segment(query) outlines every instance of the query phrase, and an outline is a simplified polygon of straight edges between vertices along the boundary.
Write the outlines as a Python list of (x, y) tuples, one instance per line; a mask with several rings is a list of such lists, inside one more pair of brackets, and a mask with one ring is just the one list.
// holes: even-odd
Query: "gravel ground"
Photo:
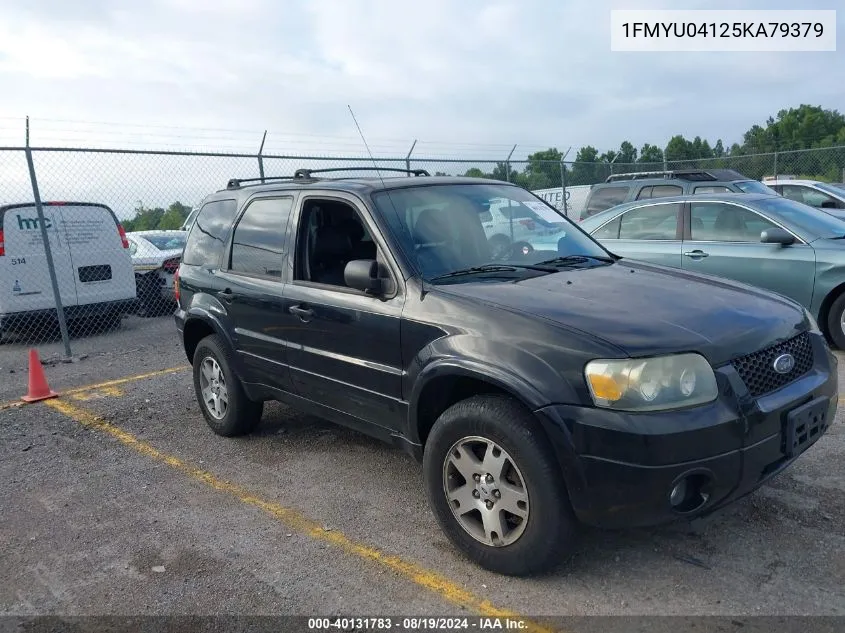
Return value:
[[(230, 441), (211, 434), (197, 409), (187, 369), (53, 401), (73, 407), (80, 415), (68, 416), (45, 404), (0, 411), (0, 613), (29, 614), (398, 614), (465, 614), (455, 587), (500, 608), (530, 615), (845, 615), (845, 433), (841, 416), (822, 440), (789, 469), (754, 494), (705, 521), (653, 529), (586, 533), (577, 557), (554, 574), (529, 580), (493, 576), (466, 561), (446, 542), (426, 504), (419, 464), (399, 451), (358, 434), (269, 403), (261, 427), (250, 437)], [(121, 332), (85, 340), (87, 359), (46, 368), (49, 381), (57, 390), (186, 364), (170, 319), (127, 320)], [(25, 348), (0, 347), (0, 397), (17, 398), (26, 388)], [(295, 511), (362, 548), (333, 545), (330, 537), (316, 536), (286, 514)], [(426, 588), (429, 572), (452, 582), (452, 593)], [(78, 423), (94, 415), (117, 428), (107, 432)], [(386, 565), (367, 557), (367, 547), (402, 559)], [(220, 489), (214, 481), (230, 482), (238, 491)], [(275, 515), (259, 504), (281, 508)], [(211, 475), (190, 474), (195, 467)]]

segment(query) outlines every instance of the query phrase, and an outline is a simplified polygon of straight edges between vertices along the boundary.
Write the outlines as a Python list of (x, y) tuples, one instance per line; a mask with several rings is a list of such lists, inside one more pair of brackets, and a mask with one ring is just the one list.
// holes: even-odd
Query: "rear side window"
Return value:
[(620, 225), (621, 218), (617, 217), (600, 228), (591, 235), (597, 240), (610, 239), (619, 239)]
[(705, 186), (696, 186), (694, 190), (694, 194), (705, 194), (718, 193), (729, 192), (732, 190), (725, 186), (711, 185), (707, 185)]
[(283, 258), (285, 249), (287, 227), (294, 199), (287, 198), (261, 199), (252, 201), (246, 209), (235, 229), (233, 238), (230, 269), (233, 272), (276, 278), (281, 278)]
[(678, 216), (683, 204), (679, 203), (670, 203), (646, 206), (630, 210), (622, 215), (619, 235), (619, 239), (642, 240), (677, 240)]
[(628, 192), (628, 187), (607, 187), (595, 190), (591, 194), (586, 209), (586, 215), (589, 216), (622, 203), (626, 200)]
[(236, 200), (222, 200), (208, 203), (202, 207), (189, 234), (183, 257), (182, 262), (189, 265), (218, 265), (222, 255), (228, 230), (234, 218), (237, 209)]
[(642, 189), (636, 199), (645, 199), (667, 197), (671, 196), (682, 195), (683, 191), (682, 187), (674, 185), (656, 185), (652, 186), (647, 186)]

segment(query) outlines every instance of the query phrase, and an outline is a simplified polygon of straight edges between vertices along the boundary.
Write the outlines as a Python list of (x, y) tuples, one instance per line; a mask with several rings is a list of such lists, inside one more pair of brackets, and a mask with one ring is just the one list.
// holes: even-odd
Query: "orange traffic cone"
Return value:
[(59, 394), (51, 390), (48, 384), (38, 353), (36, 349), (30, 349), (29, 354), (29, 382), (27, 395), (21, 397), (24, 402), (34, 402), (59, 396)]

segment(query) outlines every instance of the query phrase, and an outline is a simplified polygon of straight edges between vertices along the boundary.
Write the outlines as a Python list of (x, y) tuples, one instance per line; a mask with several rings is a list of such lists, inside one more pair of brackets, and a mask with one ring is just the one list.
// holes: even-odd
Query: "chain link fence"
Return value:
[(845, 183), (845, 146), (820, 149), (677, 161), (631, 163), (401, 158), (263, 156), (239, 154), (56, 148), (0, 148), (0, 344), (30, 347), (60, 343), (69, 357), (76, 339), (118, 332), (128, 319), (170, 318), (174, 310), (173, 274), (178, 266), (186, 235), (186, 222), (205, 196), (224, 187), (231, 178), (292, 175), (296, 169), (372, 168), (374, 164), (385, 169), (424, 169), (432, 175), (473, 176), (510, 181), (533, 191), (570, 216), (580, 212), (591, 186), (615, 174), (634, 172), (659, 172), (682, 169), (733, 169), (754, 180), (782, 176)]

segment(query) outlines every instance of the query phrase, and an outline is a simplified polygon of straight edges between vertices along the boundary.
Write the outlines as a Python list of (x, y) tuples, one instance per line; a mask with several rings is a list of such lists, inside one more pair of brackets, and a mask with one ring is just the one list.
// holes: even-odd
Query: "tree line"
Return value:
[[(571, 163), (560, 165), (564, 154), (556, 147), (530, 154), (524, 162), (498, 162), (489, 173), (475, 166), (462, 175), (506, 180), (533, 190), (560, 186), (564, 177), (567, 186), (594, 184), (603, 181), (612, 173), (662, 170), (665, 164), (669, 169), (698, 168), (732, 168), (751, 178), (760, 179), (775, 172), (813, 179), (842, 182), (845, 163), (845, 116), (836, 110), (826, 110), (821, 107), (803, 104), (798, 107), (780, 110), (775, 117), (769, 117), (763, 125), (754, 125), (742, 136), (742, 142), (726, 146), (721, 138), (712, 144), (698, 135), (690, 140), (681, 135), (674, 135), (664, 148), (646, 142), (639, 150), (629, 141), (623, 141), (617, 150), (600, 151), (592, 146), (580, 147)], [(798, 151), (824, 148), (836, 148), (813, 152)]]
[[(611, 172), (663, 170), (665, 164), (670, 169), (697, 168), (703, 167), (735, 169), (749, 178), (760, 179), (775, 172), (831, 182), (842, 182), (845, 178), (845, 116), (836, 110), (803, 104), (796, 108), (784, 109), (766, 120), (765, 125), (754, 125), (742, 136), (742, 141), (726, 147), (722, 139), (718, 139), (712, 144), (698, 135), (690, 140), (681, 135), (672, 136), (665, 148), (647, 142), (638, 150), (630, 141), (623, 141), (617, 150), (600, 151), (592, 146), (583, 146), (577, 152), (572, 163), (561, 164), (563, 153), (555, 147), (529, 154), (526, 161), (498, 162), (489, 172), (475, 166), (460, 175), (507, 180), (531, 190), (560, 187), (564, 178), (567, 186), (594, 184), (605, 180)], [(133, 218), (123, 223), (127, 231), (179, 229), (192, 209), (176, 201), (166, 209), (138, 207)], [(435, 175), (449, 175), (438, 170)]]
[(145, 208), (142, 203), (136, 208), (134, 217), (123, 222), (124, 229), (128, 232), (152, 230), (179, 230), (192, 209), (178, 201), (173, 203), (166, 209), (161, 207)]

